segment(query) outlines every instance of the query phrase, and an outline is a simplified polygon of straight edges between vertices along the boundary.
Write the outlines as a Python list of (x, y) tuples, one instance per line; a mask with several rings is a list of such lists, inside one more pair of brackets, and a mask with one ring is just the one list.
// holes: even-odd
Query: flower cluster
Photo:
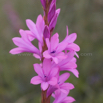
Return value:
[[(50, 99), (50, 96), (53, 96), (55, 99), (53, 103), (71, 103), (76, 100), (70, 96), (68, 96), (68, 94), (70, 91), (70, 90), (74, 88), (74, 85), (70, 83), (65, 83), (65, 81), (69, 78), (70, 74), (71, 73), (64, 73), (60, 75), (60, 72), (63, 71), (69, 71), (71, 72), (78, 78), (79, 73), (77, 69), (76, 59), (74, 56), (75, 54), (78, 58), (79, 57), (77, 53), (80, 49), (78, 45), (73, 42), (77, 39), (77, 35), (76, 33), (68, 34), (68, 27), (65, 29), (67, 29), (67, 33), (66, 36), (62, 42), (59, 42), (59, 34), (57, 33), (56, 32), (53, 36), (52, 34), (56, 24), (58, 16), (60, 12), (60, 8), (56, 10), (56, 0), (40, 0), (43, 7), (44, 13), (43, 18), (40, 14), (37, 18), (36, 23), (29, 19), (26, 20), (26, 23), (29, 30), (22, 30), (21, 28), (20, 32), (19, 30), (21, 37), (15, 37), (12, 39), (14, 43), (17, 47), (11, 50), (10, 51), (11, 54), (18, 54), (24, 52), (28, 52), (32, 53), (34, 57), (42, 61), (42, 63), (41, 64), (35, 63), (37, 64), (33, 64), (34, 68), (34, 70), (37, 74), (37, 76), (35, 76), (31, 79), (30, 83), (35, 85), (40, 84), (41, 84), (42, 96), (42, 103), (50, 103), (48, 102), (44, 102), (49, 99)], [(32, 41), (36, 39), (38, 40), (38, 48), (33, 45), (32, 42)]]

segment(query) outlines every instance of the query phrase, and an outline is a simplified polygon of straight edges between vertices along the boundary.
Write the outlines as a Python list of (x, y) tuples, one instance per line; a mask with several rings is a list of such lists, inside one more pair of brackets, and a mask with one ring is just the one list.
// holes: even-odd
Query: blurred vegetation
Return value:
[[(61, 12), (55, 29), (54, 32), (58, 32), (60, 34), (60, 38), (62, 41), (66, 34), (66, 25), (68, 25), (70, 33), (75, 32), (77, 33), (78, 37), (76, 41), (74, 42), (79, 45), (81, 49), (79, 53), (80, 58), (77, 60), (78, 68), (80, 74), (79, 78), (76, 78), (71, 72), (71, 75), (68, 81), (74, 84), (75, 88), (74, 90), (70, 91), (70, 95), (72, 96), (76, 99), (76, 103), (103, 103), (103, 0), (57, 0), (57, 8), (61, 8)], [(31, 19), (35, 22), (38, 15), (43, 13), (42, 6), (41, 8), (40, 0), (1, 0), (0, 3), (0, 103), (40, 103), (41, 93), (40, 88), (40, 84), (39, 86), (35, 86), (30, 84), (30, 79), (35, 75), (36, 75), (33, 69), (33, 64), (40, 61), (37, 60), (30, 54), (13, 55), (9, 54), (9, 50), (15, 47), (17, 47), (13, 44), (12, 39), (13, 37), (20, 36), (18, 32), (20, 28), (25, 29), (27, 29), (25, 21), (27, 19)], [(34, 44), (37, 45), (37, 43)]]

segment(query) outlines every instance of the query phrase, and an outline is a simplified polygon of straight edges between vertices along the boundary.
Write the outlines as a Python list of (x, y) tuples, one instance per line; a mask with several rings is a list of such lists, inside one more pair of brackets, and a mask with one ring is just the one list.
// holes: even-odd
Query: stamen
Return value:
[(53, 51), (50, 53), (55, 53), (57, 51)]

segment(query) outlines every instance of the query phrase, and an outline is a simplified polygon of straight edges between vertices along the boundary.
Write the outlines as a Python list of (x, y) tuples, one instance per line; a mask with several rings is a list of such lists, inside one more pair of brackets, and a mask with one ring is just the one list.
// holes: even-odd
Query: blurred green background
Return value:
[[(77, 61), (79, 73), (80, 73), (79, 78), (76, 78), (71, 72), (71, 75), (68, 81), (74, 84), (75, 88), (74, 90), (71, 90), (69, 95), (73, 96), (76, 100), (76, 102), (74, 103), (103, 103), (103, 0), (57, 0), (57, 8), (61, 8), (61, 12), (55, 29), (54, 32), (58, 32), (60, 35), (60, 41), (61, 39), (62, 41), (66, 34), (66, 25), (68, 25), (69, 31), (70, 33), (75, 32), (76, 32), (78, 36), (76, 41), (74, 42), (79, 45), (81, 49), (79, 53), (78, 53), (80, 57)], [(39, 61), (34, 58), (31, 54), (25, 54), (25, 53), (18, 55), (13, 55), (9, 54), (9, 50), (15, 47), (17, 47), (12, 43), (12, 38), (20, 36), (18, 32), (20, 28), (25, 29), (27, 29), (25, 21), (26, 19), (30, 19), (34, 21), (35, 22), (38, 15), (43, 13), (42, 6), (41, 8), (40, 0), (0, 0), (0, 103), (40, 103), (41, 93), (40, 89), (40, 85), (36, 86), (30, 84), (30, 79), (36, 74), (33, 69), (33, 64)], [(37, 42), (35, 42), (35, 45), (37, 45)], [(50, 100), (53, 101), (53, 99)]]

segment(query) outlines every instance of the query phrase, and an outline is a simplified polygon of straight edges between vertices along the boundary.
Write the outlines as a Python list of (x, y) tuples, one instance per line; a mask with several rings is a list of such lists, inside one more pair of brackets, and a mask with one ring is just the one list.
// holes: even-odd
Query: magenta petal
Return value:
[(77, 60), (74, 56), (71, 60), (71, 62), (75, 62), (75, 64)]
[(57, 15), (59, 16), (60, 12), (60, 8), (56, 10)]
[(16, 46), (18, 46), (25, 47), (23, 46), (27, 44), (25, 42), (22, 38), (18, 37), (15, 37), (11, 39), (13, 40), (13, 41)]
[(58, 58), (54, 57), (52, 57), (53, 61), (57, 64), (58, 64)]
[(38, 32), (42, 38), (42, 34), (44, 29), (44, 24), (45, 26), (44, 21), (42, 15), (39, 15), (37, 18), (36, 22), (36, 26), (38, 30)]
[(48, 80), (48, 83), (51, 85), (56, 85), (57, 83), (57, 78), (56, 77), (52, 77), (49, 82)]
[(63, 100), (63, 103), (71, 103), (75, 101), (75, 99), (73, 97), (69, 96), (67, 97)]
[(59, 81), (61, 85), (63, 83), (69, 78), (70, 74), (69, 73), (65, 73), (63, 74), (59, 77)]
[(65, 36), (67, 37), (64, 39), (65, 42), (72, 43), (76, 40), (77, 36), (77, 34), (75, 33), (70, 34), (69, 36)]
[(59, 68), (57, 67), (53, 67), (55, 68), (52, 68), (50, 73), (49, 76), (52, 77), (56, 76), (59, 71)]
[(57, 48), (57, 51), (58, 53), (61, 52), (67, 47), (68, 43), (66, 42), (63, 42), (59, 43), (59, 44)]
[(38, 59), (40, 59), (42, 58), (38, 55), (34, 53), (33, 52), (33, 56)]
[(40, 77), (38, 76), (36, 76), (32, 78), (30, 82), (32, 84), (37, 85), (35, 84), (40, 84), (42, 81)]
[(27, 42), (28, 43), (30, 43), (28, 37), (28, 36), (24, 30), (20, 29), (19, 32), (23, 40)]
[(49, 27), (47, 26), (45, 26), (43, 34), (45, 39), (48, 38), (50, 38), (50, 34)]
[(17, 47), (17, 48), (12, 49), (8, 52), (12, 54), (17, 54), (21, 53), (25, 51), (25, 49)]
[(67, 63), (62, 66), (60, 70), (63, 70), (63, 67), (65, 71), (67, 67), (68, 70), (69, 69), (73, 69), (77, 67), (77, 64), (74, 62), (71, 61)]
[[(27, 25), (30, 30), (35, 34), (37, 33), (36, 26), (36, 25), (32, 20), (28, 19), (27, 18), (26, 23)], [(34, 33), (34, 31), (35, 31), (35, 32)]]
[(43, 57), (47, 58), (47, 59), (51, 58), (51, 56), (48, 52), (48, 50), (47, 50), (43, 52)]
[(68, 93), (68, 90), (74, 89), (74, 85), (71, 83), (62, 83), (64, 84), (60, 85), (60, 88), (67, 90)]
[(50, 22), (54, 15), (56, 10), (56, 4), (54, 3), (50, 9), (48, 15), (48, 21)]
[(69, 44), (67, 47), (67, 49), (70, 49), (71, 51), (71, 49), (75, 51), (79, 51), (80, 49), (80, 48), (77, 44), (73, 43)]
[(45, 75), (48, 75), (51, 69), (51, 59), (44, 59), (43, 62), (43, 71)]
[(36, 38), (35, 37), (31, 31), (29, 30), (25, 30), (25, 32), (28, 36), (28, 38), (31, 42), (32, 41)]
[(61, 92), (65, 94), (68, 94), (68, 91), (64, 89), (60, 89)]
[(67, 54), (66, 56), (64, 52), (61, 52), (57, 54), (59, 55), (55, 56), (60, 59), (66, 59), (67, 58)]
[(27, 18), (26, 23), (27, 25), (30, 30), (39, 41), (41, 42), (42, 37), (40, 35), (37, 30), (36, 25), (32, 20), (28, 19)]
[[(60, 34), (56, 33), (51, 37), (51, 43), (50, 41), (51, 45), (51, 52), (55, 50), (59, 43), (59, 35)], [(54, 44), (55, 44), (55, 45), (54, 46)]]
[(53, 30), (55, 28), (57, 21), (57, 20), (59, 13), (60, 9), (59, 8), (57, 12), (56, 10), (56, 12), (50, 23), (49, 28), (51, 30)]
[(71, 33), (73, 34), (70, 34), (68, 40), (70, 44), (71, 41), (71, 43), (75, 41), (77, 37), (77, 34), (75, 33)]
[(33, 64), (35, 72), (41, 77), (45, 76), (43, 74), (43, 73), (42, 69), (40, 65), (41, 64)]
[(77, 69), (68, 69), (68, 71), (71, 71), (78, 79), (79, 77), (79, 73)]
[(42, 82), (41, 84), (41, 88), (45, 91), (48, 87), (49, 86), (48, 82)]
[(32, 46), (31, 42), (28, 41), (30, 40), (27, 41), (19, 37), (16, 37), (12, 39), (15, 45), (16, 45), (21, 48), (22, 48), (23, 52), (28, 52), (35, 53), (39, 55), (40, 55), (40, 51), (33, 45)]

